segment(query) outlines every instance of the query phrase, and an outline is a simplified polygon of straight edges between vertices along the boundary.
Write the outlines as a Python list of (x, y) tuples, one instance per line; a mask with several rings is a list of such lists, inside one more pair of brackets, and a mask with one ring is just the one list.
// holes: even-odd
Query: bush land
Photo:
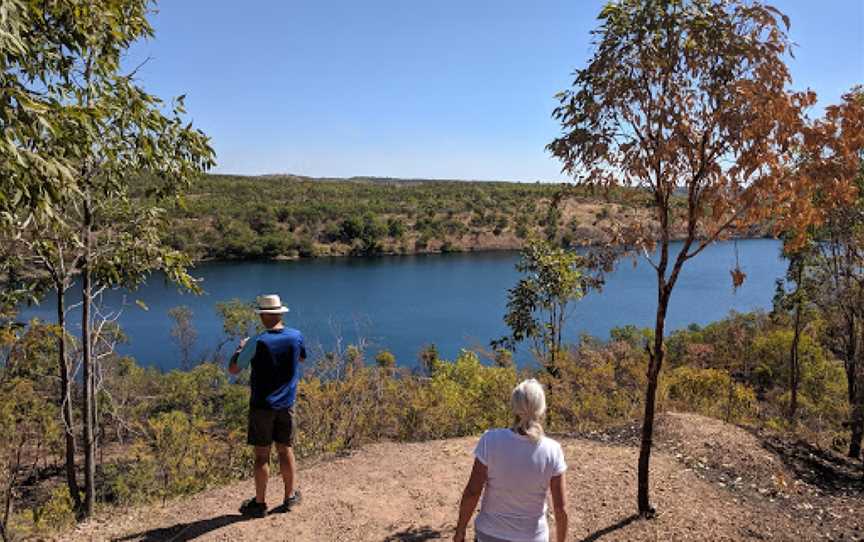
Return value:
[[(365, 363), (363, 350), (355, 346), (308, 362), (298, 389), (296, 453), (302, 458), (338, 454), (378, 440), (417, 441), (478, 434), (489, 427), (509, 426), (508, 394), (519, 380), (532, 376), (540, 379), (548, 391), (547, 431), (555, 433), (585, 433), (630, 423), (639, 417), (643, 399), (647, 358), (643, 344), (651, 331), (629, 327), (614, 329), (606, 341), (585, 337), (557, 358), (557, 377), (541, 367), (518, 368), (502, 353), (485, 363), (473, 352), (465, 351), (453, 361), (439, 359), (433, 346), (421, 351), (422, 363), (414, 370), (398, 365), (390, 352), (377, 352), (374, 362)], [(251, 456), (245, 437), (248, 396), (248, 374), (231, 381), (221, 364), (203, 363), (188, 371), (161, 372), (139, 366), (130, 358), (114, 358), (103, 362), (99, 433), (98, 497), (101, 507), (126, 506), (168, 499), (248, 476)], [(802, 411), (794, 427), (783, 416), (788, 397), (786, 366), (791, 334), (786, 323), (759, 312), (732, 315), (705, 327), (692, 326), (674, 333), (668, 339), (670, 369), (662, 375), (659, 396), (662, 409), (696, 412), (740, 424), (782, 431), (794, 430), (812, 440), (841, 448), (846, 445), (842, 423), (848, 416), (842, 367), (822, 345), (819, 325), (809, 327), (800, 349), (805, 360), (800, 392)], [(11, 528), (19, 534), (43, 533), (69, 525), (74, 519), (70, 497), (58, 475), (62, 464), (59, 406), (52, 399), (55, 327), (31, 321), (27, 329), (7, 338), (5, 363), (0, 374), (0, 423), (3, 434), (21, 438), (3, 438), (3, 482), (14, 484)]]
[[(567, 245), (600, 240), (602, 227), (609, 225), (617, 209), (615, 193), (595, 197), (591, 190), (561, 184), (476, 181), (408, 180), (374, 178), (320, 179), (290, 175), (250, 177), (208, 174), (195, 183), (169, 215), (171, 225), (164, 237), (170, 245), (199, 259), (256, 260), (341, 255), (401, 254), (492, 249), (519, 249), (527, 236), (543, 234)], [(143, 181), (138, 197), (144, 197), (149, 184)]]

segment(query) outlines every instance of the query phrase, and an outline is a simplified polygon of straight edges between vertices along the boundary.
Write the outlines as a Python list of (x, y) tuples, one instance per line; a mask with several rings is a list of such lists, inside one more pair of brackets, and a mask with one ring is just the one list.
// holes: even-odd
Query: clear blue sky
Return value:
[[(604, 0), (310, 0), (304, 1), (264, 0), (163, 0), (152, 20), (156, 30), (155, 39), (136, 45), (126, 61), (130, 67), (148, 55), (153, 58), (138, 73), (145, 88), (165, 98), (185, 93), (191, 119), (212, 138), (218, 157), (217, 172), (245, 174), (294, 173), (315, 176), (369, 175), (414, 178), (498, 179), (531, 181), (560, 179), (559, 166), (543, 149), (558, 131), (551, 117), (555, 93), (569, 85), (573, 69), (583, 65), (590, 52), (590, 33)], [(797, 58), (790, 62), (796, 88), (810, 87), (818, 93), (821, 105), (833, 102), (854, 84), (864, 82), (864, 0), (776, 0), (772, 3), (791, 17)]]

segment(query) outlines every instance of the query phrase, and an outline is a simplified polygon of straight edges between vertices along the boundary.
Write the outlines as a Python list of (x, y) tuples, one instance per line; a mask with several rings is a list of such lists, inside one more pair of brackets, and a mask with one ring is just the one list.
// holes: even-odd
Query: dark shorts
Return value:
[(271, 410), (250, 408), (248, 428), (247, 443), (253, 446), (270, 446), (273, 442), (293, 447), (294, 431), (294, 409)]

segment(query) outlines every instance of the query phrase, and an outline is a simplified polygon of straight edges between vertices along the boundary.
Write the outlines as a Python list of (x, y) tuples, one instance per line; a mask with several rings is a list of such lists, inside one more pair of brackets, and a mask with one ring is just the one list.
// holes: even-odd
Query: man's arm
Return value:
[(241, 370), (238, 361), (240, 355), (243, 350), (249, 339), (248, 336), (240, 341), (238, 346), (230, 359), (228, 366), (228, 372), (233, 375), (238, 374)]

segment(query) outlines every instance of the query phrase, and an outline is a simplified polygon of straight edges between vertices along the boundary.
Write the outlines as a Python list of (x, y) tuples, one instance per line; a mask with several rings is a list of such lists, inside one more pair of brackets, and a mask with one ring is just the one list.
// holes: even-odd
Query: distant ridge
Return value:
[(395, 183), (495, 183), (522, 184), (546, 184), (550, 185), (565, 184), (572, 184), (569, 180), (540, 180), (524, 181), (505, 179), (471, 179), (394, 177), (357, 175), (348, 177), (319, 177), (287, 173), (269, 173), (254, 175), (248, 175), (225, 173), (214, 173), (210, 175), (217, 176), (241, 177), (268, 179), (294, 179), (304, 181), (352, 182)]

